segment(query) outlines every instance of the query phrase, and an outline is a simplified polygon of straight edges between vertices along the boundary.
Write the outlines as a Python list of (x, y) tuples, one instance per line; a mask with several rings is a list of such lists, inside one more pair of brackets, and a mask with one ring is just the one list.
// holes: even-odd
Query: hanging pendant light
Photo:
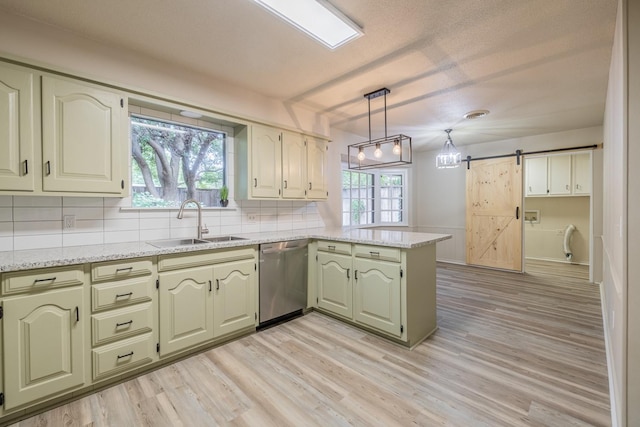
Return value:
[(454, 144), (451, 138), (450, 133), (453, 129), (446, 129), (445, 131), (447, 134), (447, 139), (441, 152), (437, 155), (436, 160), (436, 165), (438, 169), (447, 168), (455, 168), (459, 166), (461, 162), (461, 153), (457, 149)]
[[(391, 136), (387, 136), (387, 110), (386, 95), (391, 92), (386, 87), (364, 95), (368, 100), (369, 138), (367, 141), (349, 145), (348, 152), (349, 169), (356, 170), (410, 165), (412, 162), (412, 156), (411, 137), (401, 134)], [(384, 137), (372, 140), (371, 135), (371, 100), (378, 97), (384, 97)]]

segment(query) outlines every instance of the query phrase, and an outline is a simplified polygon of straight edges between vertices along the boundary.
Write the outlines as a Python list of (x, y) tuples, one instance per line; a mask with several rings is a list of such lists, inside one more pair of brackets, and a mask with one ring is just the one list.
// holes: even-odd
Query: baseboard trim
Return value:
[(556, 259), (552, 258), (547, 258), (529, 257), (525, 257), (525, 260), (534, 260), (543, 261), (554, 262), (562, 264), (567, 264), (582, 265), (589, 266), (589, 262), (569, 262), (565, 260)]
[(611, 344), (611, 338), (609, 334), (609, 324), (608, 317), (605, 310), (606, 305), (606, 295), (604, 291), (604, 283), (600, 281), (599, 286), (601, 301), (601, 306), (605, 344), (605, 351), (606, 355), (609, 384), (610, 407), (612, 427), (622, 427), (620, 423), (616, 409), (617, 409), (617, 404), (618, 398), (616, 394), (616, 389), (615, 378), (612, 366), (613, 358)]

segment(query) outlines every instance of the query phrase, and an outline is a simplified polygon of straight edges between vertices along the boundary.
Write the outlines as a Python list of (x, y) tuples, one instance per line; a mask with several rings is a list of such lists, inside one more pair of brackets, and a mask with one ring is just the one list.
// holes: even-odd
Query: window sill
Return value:
[[(164, 207), (120, 207), (120, 211), (123, 212), (151, 211), (175, 211), (179, 210), (179, 207), (172, 208)], [(238, 209), (235, 207), (201, 207), (202, 211), (235, 211)], [(197, 210), (197, 208), (188, 206), (184, 210)]]

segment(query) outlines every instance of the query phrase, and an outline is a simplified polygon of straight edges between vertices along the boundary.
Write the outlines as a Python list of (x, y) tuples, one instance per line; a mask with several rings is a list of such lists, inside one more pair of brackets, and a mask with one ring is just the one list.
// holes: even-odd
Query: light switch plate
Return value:
[(70, 230), (75, 229), (75, 215), (64, 215), (63, 218), (63, 226), (65, 230)]

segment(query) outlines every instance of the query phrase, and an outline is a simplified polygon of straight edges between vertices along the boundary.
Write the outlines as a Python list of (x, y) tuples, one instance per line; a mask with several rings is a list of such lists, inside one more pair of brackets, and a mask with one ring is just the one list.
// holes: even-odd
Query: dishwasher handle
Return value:
[(283, 248), (285, 249), (278, 248), (274, 248), (262, 249), (261, 252), (263, 254), (280, 253), (294, 251), (298, 250), (302, 250), (305, 248), (301, 246), (297, 246), (299, 247)]

